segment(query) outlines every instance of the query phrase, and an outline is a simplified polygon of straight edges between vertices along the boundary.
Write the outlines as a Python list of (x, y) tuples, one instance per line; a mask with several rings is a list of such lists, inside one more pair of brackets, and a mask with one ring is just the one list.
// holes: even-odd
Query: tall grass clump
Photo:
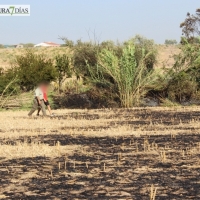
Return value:
[(116, 86), (120, 101), (122, 107), (128, 108), (134, 106), (138, 106), (140, 102), (141, 97), (145, 95), (155, 82), (157, 78), (156, 72), (153, 70), (148, 70), (148, 69), (145, 63), (147, 58), (151, 52), (145, 55), (145, 49), (142, 49), (141, 59), (137, 63), (136, 52), (136, 45), (132, 42), (127, 43), (129, 44), (124, 45), (121, 56), (117, 55), (114, 51), (105, 48), (99, 53), (97, 66), (97, 70), (99, 70), (99, 74), (103, 74), (104, 77), (109, 76), (111, 81), (113, 81), (115, 86)]

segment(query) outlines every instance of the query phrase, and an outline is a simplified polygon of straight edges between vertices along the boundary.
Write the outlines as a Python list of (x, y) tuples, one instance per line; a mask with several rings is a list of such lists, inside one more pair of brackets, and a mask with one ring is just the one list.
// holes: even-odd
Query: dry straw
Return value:
[(154, 185), (151, 185), (150, 194), (150, 200), (155, 200), (157, 190), (157, 186), (155, 189)]
[(161, 158), (161, 161), (164, 163), (166, 160), (166, 155), (165, 151), (161, 151), (161, 156), (160, 154)]

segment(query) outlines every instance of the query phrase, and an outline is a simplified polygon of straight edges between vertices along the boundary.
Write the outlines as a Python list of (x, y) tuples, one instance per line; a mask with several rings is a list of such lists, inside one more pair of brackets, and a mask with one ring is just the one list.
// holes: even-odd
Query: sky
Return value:
[(196, 9), (200, 7), (200, 0), (113, 0), (32, 0), (0, 0), (0, 5), (14, 5), (18, 4), (25, 5), (30, 5), (31, 11), (30, 17), (6, 17), (0, 16), (0, 44), (36, 43), (52, 41), (50, 42), (62, 43), (59, 37), (66, 37), (71, 40), (75, 41), (79, 39), (86, 41), (92, 39), (100, 41), (106, 40), (121, 41), (127, 40), (138, 34), (150, 39), (154, 39), (156, 43), (164, 43), (165, 39), (175, 39), (180, 42), (181, 30), (179, 27), (186, 17), (187, 12), (195, 13)]

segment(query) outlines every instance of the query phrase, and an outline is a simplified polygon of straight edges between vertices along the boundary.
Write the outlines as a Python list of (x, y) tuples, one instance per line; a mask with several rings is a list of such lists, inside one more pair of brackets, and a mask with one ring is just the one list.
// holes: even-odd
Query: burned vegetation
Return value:
[[(7, 127), (7, 118), (10, 118), (9, 113), (4, 113), (4, 127), (1, 121), (1, 126), (0, 149), (1, 153), (0, 160), (0, 172), (1, 178), (0, 183), (1, 199), (8, 199), (110, 199), (167, 200), (172, 199), (177, 200), (200, 199), (199, 183), (200, 163), (199, 159), (200, 151), (199, 119), (200, 110), (197, 108), (156, 108), (154, 109), (121, 109), (111, 110), (107, 109), (97, 110), (78, 110), (60, 111), (60, 114), (52, 118), (45, 119), (41, 118), (36, 118), (28, 119), (23, 116), (24, 112), (18, 112), (12, 117), (13, 123), (13, 127)], [(24, 126), (16, 125), (19, 118), (22, 123), (28, 123)]]

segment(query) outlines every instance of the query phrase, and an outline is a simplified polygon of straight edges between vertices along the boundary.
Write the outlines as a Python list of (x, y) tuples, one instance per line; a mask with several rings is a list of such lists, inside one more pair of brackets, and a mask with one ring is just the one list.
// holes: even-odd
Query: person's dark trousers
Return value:
[(32, 108), (28, 114), (28, 116), (32, 116), (33, 113), (37, 110), (38, 110), (38, 108), (40, 105), (41, 111), (42, 109), (43, 116), (46, 116), (46, 107), (43, 100), (41, 100), (41, 104), (39, 105), (38, 101), (36, 98), (33, 100), (33, 103)]

